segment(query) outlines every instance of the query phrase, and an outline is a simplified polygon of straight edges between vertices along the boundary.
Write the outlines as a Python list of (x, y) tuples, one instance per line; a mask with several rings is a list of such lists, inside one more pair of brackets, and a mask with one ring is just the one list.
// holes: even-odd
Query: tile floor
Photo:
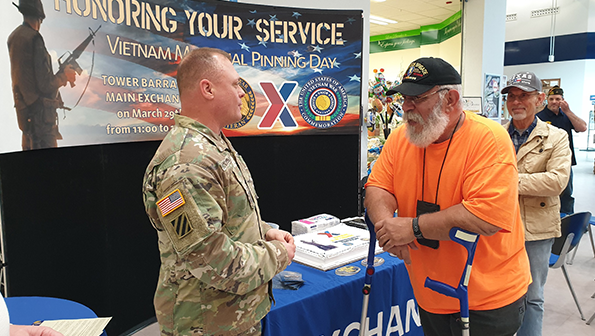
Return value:
[[(545, 312), (543, 330), (543, 336), (559, 336), (563, 335), (584, 336), (595, 336), (595, 321), (589, 326), (581, 319), (565, 280), (561, 269), (551, 269), (545, 287)], [(595, 292), (595, 257), (587, 233), (582, 239), (572, 265), (567, 265), (567, 270), (585, 317), (587, 320), (595, 311), (595, 298), (590, 298)], [(574, 186), (575, 212), (589, 211), (595, 215), (595, 174), (593, 173), (595, 152), (576, 151), (577, 165), (573, 167), (574, 171)], [(137, 332), (134, 336), (159, 336), (159, 329), (156, 323)]]

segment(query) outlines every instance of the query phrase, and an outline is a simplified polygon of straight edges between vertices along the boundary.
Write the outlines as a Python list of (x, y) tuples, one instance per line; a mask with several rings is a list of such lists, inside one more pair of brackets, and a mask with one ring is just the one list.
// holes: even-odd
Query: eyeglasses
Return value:
[(428, 94), (420, 96), (403, 96), (400, 100), (400, 104), (409, 103), (416, 105), (423, 103), (426, 100), (433, 95), (442, 91), (446, 91), (451, 90), (447, 88), (443, 88)]
[(536, 92), (532, 92), (534, 93), (523, 93), (520, 95), (516, 95), (509, 93), (507, 96), (507, 101), (511, 101), (512, 102), (518, 99), (520, 101), (525, 101), (529, 99), (531, 97), (540, 94)]

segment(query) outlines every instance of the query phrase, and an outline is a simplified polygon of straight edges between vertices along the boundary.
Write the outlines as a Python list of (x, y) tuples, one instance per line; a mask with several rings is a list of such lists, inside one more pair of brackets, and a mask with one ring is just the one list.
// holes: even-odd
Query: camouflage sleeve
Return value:
[[(243, 208), (242, 204), (234, 205), (234, 209), (229, 209), (229, 187), (224, 181), (226, 177), (208, 169), (191, 164), (179, 169), (173, 167), (169, 170), (179, 170), (172, 179), (178, 179), (166, 188), (157, 193), (157, 205), (159, 218), (176, 251), (193, 276), (216, 289), (241, 295), (249, 292), (271, 280), (273, 276), (285, 268), (289, 262), (287, 252), (280, 242), (266, 242), (262, 237), (260, 220), (255, 210), (248, 207), (244, 214), (235, 207)], [(237, 201), (240, 197), (236, 196), (232, 198)]]
[(273, 228), (264, 221), (262, 219), (260, 222), (261, 230), (264, 238), (265, 236), (266, 238), (266, 233), (271, 229)]

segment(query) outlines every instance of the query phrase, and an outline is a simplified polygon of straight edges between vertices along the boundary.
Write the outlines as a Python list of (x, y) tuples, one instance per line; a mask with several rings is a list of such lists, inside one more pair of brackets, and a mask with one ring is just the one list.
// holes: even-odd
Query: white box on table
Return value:
[(325, 229), (340, 224), (340, 219), (334, 216), (327, 214), (320, 214), (309, 218), (292, 221), (292, 235), (297, 235)]

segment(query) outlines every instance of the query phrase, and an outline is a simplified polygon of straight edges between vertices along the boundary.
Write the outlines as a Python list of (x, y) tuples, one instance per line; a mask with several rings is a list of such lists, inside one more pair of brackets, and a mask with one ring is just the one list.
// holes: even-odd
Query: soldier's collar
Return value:
[(223, 133), (217, 135), (211, 131), (208, 127), (197, 121), (191, 118), (181, 115), (175, 115), (174, 118), (176, 125), (182, 127), (187, 128), (200, 133), (206, 138), (222, 152), (229, 148), (232, 148), (230, 143), (227, 139)]

